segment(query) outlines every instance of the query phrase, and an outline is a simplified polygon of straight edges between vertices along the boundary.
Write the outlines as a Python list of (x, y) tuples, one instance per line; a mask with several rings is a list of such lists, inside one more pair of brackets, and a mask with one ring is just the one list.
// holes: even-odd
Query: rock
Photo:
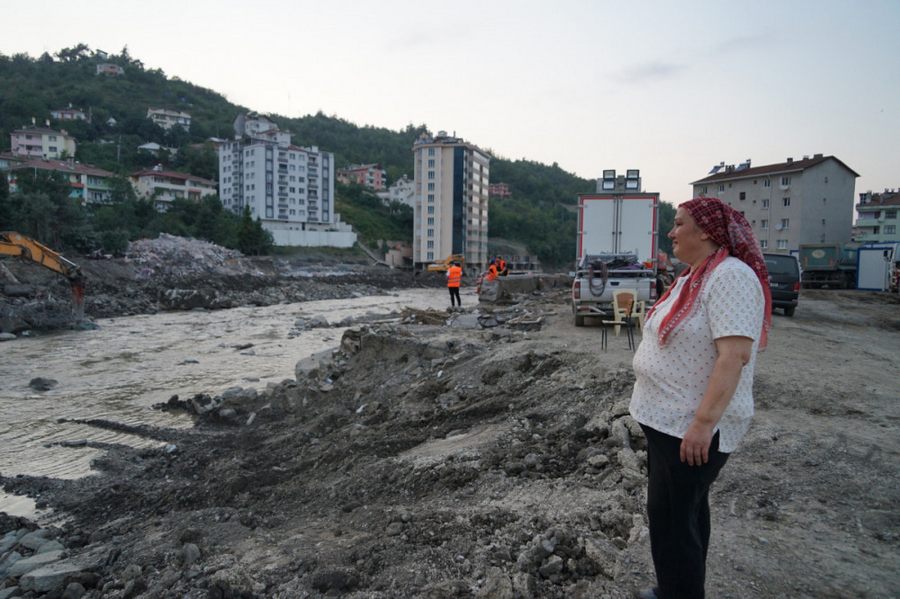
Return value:
[(606, 466), (610, 461), (608, 457), (604, 454), (596, 454), (588, 458), (587, 462), (591, 467), (596, 468), (602, 468)]
[(73, 582), (68, 584), (63, 592), (62, 599), (80, 599), (84, 595), (86, 591), (85, 587), (80, 584), (81, 583)]
[(42, 544), (35, 552), (37, 554), (45, 553), (51, 551), (63, 551), (66, 547), (56, 540), (51, 540)]
[(323, 568), (313, 573), (311, 581), (313, 588), (321, 592), (326, 593), (330, 591), (339, 592), (347, 592), (356, 588), (359, 583), (359, 577), (354, 571), (344, 568)]
[(13, 586), (4, 589), (0, 589), (0, 599), (9, 599), (7, 598), (15, 597), (19, 595), (19, 586)]
[(14, 334), (6, 332), (0, 332), (0, 342), (6, 341), (10, 341), (18, 338), (15, 334)]
[(199, 560), (201, 556), (200, 548), (195, 543), (186, 543), (182, 548), (182, 561), (185, 566), (190, 566)]
[(328, 320), (322, 315), (317, 315), (309, 319), (308, 324), (311, 328), (321, 328), (330, 326)]
[(525, 599), (532, 599), (535, 595), (535, 581), (533, 576), (524, 572), (517, 572), (513, 577), (513, 589), (516, 596)]
[(34, 389), (40, 391), (46, 391), (51, 389), (57, 385), (58, 381), (54, 379), (40, 377), (36, 377), (29, 382), (29, 386)]
[[(57, 590), (62, 590), (66, 578), (81, 571), (81, 568), (72, 562), (68, 561), (47, 560), (37, 566), (21, 573), (19, 583), (24, 590), (31, 590), (39, 592), (47, 592)], [(15, 566), (19, 566), (24, 562), (47, 556), (53, 557), (54, 553), (46, 553), (19, 561)], [(9, 576), (14, 576), (12, 569)], [(60, 556), (56, 555), (57, 560)]]
[(15, 531), (10, 531), (3, 536), (0, 540), (0, 556), (1, 556), (8, 551), (14, 547), (17, 543), (19, 537)]
[(485, 583), (475, 594), (475, 598), (496, 599), (514, 599), (515, 596), (512, 581), (500, 568), (492, 567), (487, 571)]
[(16, 562), (20, 561), (23, 557), (18, 551), (12, 551), (4, 556), (0, 561), (0, 579), (6, 576), (9, 570)]
[(35, 551), (48, 541), (49, 533), (46, 529), (37, 529), (30, 532), (25, 535), (19, 540), (18, 544), (30, 550)]
[(142, 572), (141, 566), (135, 564), (131, 564), (126, 567), (121, 576), (122, 580), (126, 581), (130, 581), (135, 579), (141, 576)]
[(564, 565), (563, 559), (556, 555), (551, 555), (539, 569), (541, 576), (545, 578), (549, 578), (562, 572)]

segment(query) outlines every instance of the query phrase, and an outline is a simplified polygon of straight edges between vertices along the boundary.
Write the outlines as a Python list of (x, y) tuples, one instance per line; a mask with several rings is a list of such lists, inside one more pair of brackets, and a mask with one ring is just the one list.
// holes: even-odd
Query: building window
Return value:
[(783, 239), (779, 240), (777, 240), (777, 249), (787, 249), (788, 247), (788, 241)]
[(739, 195), (739, 199), (741, 200), (745, 200), (746, 198), (746, 193), (744, 192), (740, 192)]
[(434, 194), (428, 194), (427, 197), (428, 202), (434, 202), (435, 196)]
[(828, 176), (824, 177), (824, 183), (827, 184), (828, 184), (828, 177), (826, 177)]
[(761, 249), (767, 249), (768, 245), (768, 244), (767, 240), (763, 239), (764, 240), (760, 240), (760, 245)]
[(885, 225), (884, 228), (884, 233), (887, 235), (892, 235), (896, 233), (896, 225)]
[(897, 210), (886, 210), (885, 213), (885, 218), (888, 219), (896, 219), (897, 217)]
[(428, 171), (427, 178), (430, 179), (434, 179), (435, 177), (435, 172), (433, 171)]
[(821, 223), (824, 227), (826, 224), (826, 219), (822, 218), (824, 219), (821, 219)]
[(769, 179), (765, 179), (763, 182), (763, 186), (766, 187), (770, 187), (771, 185), (771, 183)]
[(428, 166), (428, 168), (434, 168), (435, 164), (435, 160), (433, 159), (429, 159), (427, 164)]
[(427, 225), (434, 225), (434, 217), (428, 217), (427, 220)]
[(427, 184), (427, 190), (430, 191), (434, 191), (435, 189), (435, 184), (432, 182), (431, 182)]
[(434, 206), (428, 206), (427, 214), (434, 214)]
[(719, 184), (718, 189), (719, 192), (723, 192), (725, 189), (725, 188), (724, 184)]
[(427, 236), (429, 237), (433, 237), (434, 235), (434, 229), (429, 228), (428, 230), (427, 228)]
[(780, 222), (781, 229), (786, 230), (790, 229), (789, 228), (789, 219), (787, 218), (783, 218)]
[(787, 186), (791, 184), (791, 177), (782, 177), (781, 180), (781, 185), (783, 186)]
[(427, 259), (429, 260), (433, 260), (434, 258), (434, 253), (432, 252), (428, 252), (427, 255)]
[(790, 197), (784, 197), (783, 200), (783, 206), (785, 207), (789, 207), (790, 205)]
[(769, 200), (767, 199), (763, 199), (762, 202), (761, 208), (764, 209), (768, 209), (769, 205)]

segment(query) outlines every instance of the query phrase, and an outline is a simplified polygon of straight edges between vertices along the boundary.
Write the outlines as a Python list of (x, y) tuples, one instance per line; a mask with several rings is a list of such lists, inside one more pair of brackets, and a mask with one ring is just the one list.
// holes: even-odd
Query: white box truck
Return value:
[(629, 192), (623, 184), (621, 193), (615, 190), (616, 184), (610, 193), (580, 194), (578, 198), (578, 232), (576, 268), (572, 291), (574, 326), (584, 326), (586, 317), (594, 316), (608, 318), (612, 315), (613, 291), (620, 289), (634, 289), (638, 300), (653, 303), (656, 299), (657, 240), (659, 193)]

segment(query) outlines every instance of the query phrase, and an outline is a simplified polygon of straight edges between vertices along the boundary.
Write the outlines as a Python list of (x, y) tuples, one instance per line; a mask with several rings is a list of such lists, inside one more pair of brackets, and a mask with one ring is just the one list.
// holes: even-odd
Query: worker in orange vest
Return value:
[(454, 297), (457, 306), (461, 307), (461, 301), (459, 289), (461, 283), (462, 271), (459, 262), (453, 262), (447, 271), (447, 285), (451, 301), (451, 310), (454, 306)]
[(502, 256), (498, 256), (498, 274), (501, 276), (508, 276), (507, 262)]
[(497, 265), (495, 260), (491, 260), (488, 269), (486, 277), (486, 281), (493, 281), (497, 278), (498, 274), (498, 270)]

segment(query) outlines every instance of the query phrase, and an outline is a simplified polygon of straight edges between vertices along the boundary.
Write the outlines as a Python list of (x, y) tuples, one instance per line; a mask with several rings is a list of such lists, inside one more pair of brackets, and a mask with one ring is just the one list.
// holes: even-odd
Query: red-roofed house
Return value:
[(159, 166), (152, 169), (133, 173), (130, 178), (138, 196), (145, 198), (153, 198), (156, 209), (165, 211), (174, 199), (184, 199), (198, 201), (202, 198), (217, 193), (217, 182), (209, 180), (186, 173), (162, 170)]
[(45, 171), (59, 173), (66, 177), (72, 189), (69, 197), (79, 199), (84, 203), (105, 203), (111, 201), (110, 183), (115, 174), (94, 166), (71, 161), (33, 159), (11, 164), (7, 175), (10, 185), (10, 192), (19, 192), (19, 183), (26, 177), (36, 175), (38, 171)]
[(713, 167), (707, 176), (692, 183), (694, 196), (717, 197), (742, 213), (750, 222), (763, 250), (785, 252), (796, 251), (802, 243), (845, 243), (851, 240), (855, 179), (860, 175), (836, 157), (816, 154), (799, 160), (788, 158), (785, 162), (753, 167), (749, 160), (736, 166), (721, 163)]

